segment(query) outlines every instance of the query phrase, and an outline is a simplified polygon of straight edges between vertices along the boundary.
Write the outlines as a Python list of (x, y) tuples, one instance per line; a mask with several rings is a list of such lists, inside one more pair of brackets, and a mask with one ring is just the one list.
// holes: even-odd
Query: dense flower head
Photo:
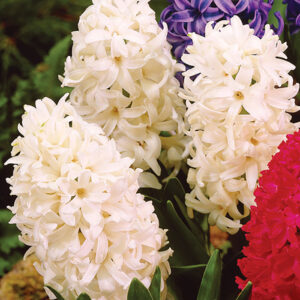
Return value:
[(189, 126), (189, 134), (193, 140), (190, 151), (191, 159), (187, 161), (190, 167), (188, 181), (193, 189), (186, 197), (187, 206), (203, 213), (210, 213), (209, 221), (212, 225), (217, 224), (222, 230), (226, 230), (232, 233), (236, 232), (240, 226), (240, 219), (248, 215), (250, 206), (254, 204), (253, 192), (256, 186), (259, 172), (266, 168), (269, 161), (286, 134), (293, 133), (299, 126), (290, 122), (291, 116), (286, 112), (294, 112), (299, 109), (295, 104), (293, 97), (297, 94), (299, 84), (293, 84), (293, 78), (287, 73), (295, 67), (285, 59), (284, 51), (286, 47), (272, 31), (267, 24), (263, 38), (256, 37), (253, 30), (247, 25), (243, 25), (239, 17), (235, 16), (228, 25), (228, 21), (221, 21), (213, 27), (211, 23), (206, 26), (205, 37), (192, 33), (193, 44), (187, 48), (187, 54), (182, 55), (182, 60), (192, 67), (184, 73), (184, 91), (179, 94), (187, 101), (186, 121)]
[(262, 172), (261, 176), (259, 180), (259, 185), (255, 192), (257, 207), (252, 207), (250, 221), (242, 228), (246, 233), (246, 237), (250, 244), (242, 250), (245, 257), (238, 261), (239, 266), (246, 279), (237, 278), (237, 282), (242, 289), (249, 279), (253, 284), (252, 295), (252, 299), (264, 299), (269, 300), (274, 299), (283, 300), (289, 300), (298, 299), (300, 292), (300, 237), (299, 233), (300, 227), (300, 130), (292, 135), (287, 135), (287, 141), (281, 143), (279, 147), (279, 152), (274, 155), (271, 161), (268, 165), (269, 169)]
[(282, 2), (287, 4), (286, 13), (287, 20), (289, 24), (289, 29), (291, 33), (292, 34), (296, 34), (300, 29), (300, 1), (298, 0), (285, 0)]
[[(87, 293), (94, 299), (125, 299), (131, 280), (136, 277), (149, 287), (156, 266), (160, 266), (164, 280), (170, 272), (168, 260), (172, 250), (158, 251), (167, 244), (166, 232), (159, 228), (158, 220), (151, 202), (146, 202), (141, 194), (137, 193), (139, 187), (137, 181), (141, 170), (129, 168), (133, 159), (121, 157), (113, 140), (109, 140), (98, 125), (85, 122), (65, 99), (61, 99), (57, 105), (48, 98), (36, 101), (36, 106), (25, 106), (25, 112), (19, 129), (20, 135), (13, 143), (12, 157), (7, 163), (15, 164), (13, 175), (8, 181), (11, 186), (11, 194), (17, 196), (14, 206), (10, 207), (15, 216), (11, 220), (21, 231), (21, 240), (30, 247), (29, 253), (34, 252), (41, 263), (34, 264), (38, 271), (44, 278), (45, 284), (53, 287), (69, 300), (83, 292)], [(161, 284), (165, 287), (163, 279)]]
[[(169, 43), (173, 46), (172, 50), (176, 58), (180, 60), (182, 55), (188, 45), (192, 44), (192, 41), (188, 34), (193, 32), (201, 35), (205, 35), (205, 28), (207, 23), (211, 21), (217, 22), (221, 20), (228, 20), (236, 14), (240, 17), (244, 24), (249, 24), (254, 30), (255, 35), (261, 38), (264, 34), (264, 28), (267, 22), (269, 13), (272, 7), (273, 0), (267, 0), (266, 2), (262, 0), (257, 1), (253, 0), (248, 1), (244, 0), (235, 1), (229, 0), (170, 0), (171, 4), (161, 13), (161, 23), (166, 22), (169, 30), (167, 38)], [(276, 12), (275, 15), (278, 19), (279, 25), (276, 31), (278, 35), (282, 32), (284, 24), (280, 13)]]
[(160, 131), (168, 131), (173, 135), (180, 134), (182, 127), (182, 116), (185, 111), (185, 106), (177, 94), (179, 84), (173, 75), (182, 68), (172, 57), (169, 45), (166, 40), (167, 26), (162, 30), (157, 24), (154, 11), (148, 6), (148, 1), (125, 0), (94, 0), (92, 5), (81, 15), (77, 32), (73, 32), (73, 43), (72, 56), (67, 58), (65, 65), (65, 74), (61, 84), (74, 88), (70, 97), (72, 103), (80, 115), (87, 121), (99, 124), (103, 129), (106, 135), (115, 139), (118, 150), (124, 155), (135, 159), (133, 166), (141, 168), (145, 170), (150, 168), (159, 176), (160, 168), (157, 160), (161, 151)]

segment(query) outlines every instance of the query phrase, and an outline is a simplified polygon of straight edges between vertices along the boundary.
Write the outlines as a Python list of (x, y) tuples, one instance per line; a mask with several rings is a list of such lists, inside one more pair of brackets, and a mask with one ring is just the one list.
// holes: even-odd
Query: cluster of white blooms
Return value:
[[(96, 123), (102, 127), (106, 135), (115, 139), (118, 150), (125, 156), (135, 159), (133, 166), (146, 170), (150, 168), (159, 176), (160, 168), (157, 160), (161, 152), (162, 146), (160, 134), (163, 130), (179, 136), (182, 127), (185, 110), (182, 99), (178, 97), (179, 84), (174, 75), (178, 70), (182, 69), (182, 65), (177, 64), (170, 54), (170, 45), (166, 42), (167, 29), (166, 25), (163, 30), (157, 24), (154, 11), (148, 5), (149, 0), (142, 1), (130, 0), (93, 0), (93, 4), (81, 15), (79, 23), (79, 30), (73, 33), (73, 43), (72, 56), (66, 59), (64, 77), (61, 77), (62, 85), (74, 88), (70, 97), (72, 103), (78, 112), (86, 121)], [(173, 165), (182, 160), (182, 154), (184, 147), (178, 148), (170, 146), (172, 152), (176, 152), (176, 161)]]
[[(15, 164), (13, 175), (8, 181), (11, 186), (11, 194), (17, 196), (14, 206), (9, 208), (15, 215), (11, 220), (21, 231), (21, 240), (27, 245), (31, 246), (29, 252), (35, 252), (41, 263), (35, 265), (37, 269), (44, 277), (45, 284), (50, 285), (68, 299), (73, 299), (84, 291), (94, 299), (125, 299), (131, 280), (136, 277), (149, 287), (156, 266), (160, 266), (162, 273), (162, 290), (165, 286), (163, 281), (168, 277), (170, 270), (167, 260), (172, 253), (170, 249), (159, 251), (167, 243), (166, 232), (159, 228), (158, 220), (151, 202), (146, 202), (141, 194), (137, 193), (138, 187), (137, 178), (141, 170), (134, 170), (130, 167), (133, 159), (121, 157), (113, 140), (108, 139), (98, 125), (87, 123), (78, 115), (70, 103), (66, 102), (64, 97), (56, 104), (48, 98), (36, 101), (36, 107), (25, 105), (25, 113), (19, 126), (20, 135), (13, 143), (12, 157), (7, 163)], [(50, 297), (52, 292), (48, 291)]]
[[(255, 205), (253, 193), (256, 186), (259, 172), (266, 168), (269, 161), (286, 134), (294, 132), (299, 125), (290, 123), (291, 117), (287, 112), (294, 112), (299, 109), (292, 98), (297, 94), (298, 84), (293, 85), (293, 78), (287, 73), (295, 67), (285, 60), (286, 56), (283, 52), (287, 48), (272, 31), (267, 24), (265, 34), (261, 39), (255, 36), (248, 25), (243, 25), (239, 18), (234, 16), (229, 26), (227, 21), (221, 21), (213, 27), (211, 23), (207, 25), (204, 37), (191, 33), (193, 44), (187, 48), (188, 54), (183, 55), (182, 60), (193, 67), (184, 73), (184, 91), (180, 94), (187, 102), (187, 108), (186, 119), (189, 125), (189, 134), (193, 140), (190, 150), (191, 158), (188, 162), (190, 168), (188, 176), (188, 181), (192, 188), (192, 192), (186, 196), (186, 203), (192, 215), (191, 209), (204, 213), (210, 213), (209, 218), (210, 224), (216, 224), (222, 229), (234, 234), (240, 226), (240, 219), (248, 215), (250, 206)], [(194, 81), (190, 77), (198, 75)]]

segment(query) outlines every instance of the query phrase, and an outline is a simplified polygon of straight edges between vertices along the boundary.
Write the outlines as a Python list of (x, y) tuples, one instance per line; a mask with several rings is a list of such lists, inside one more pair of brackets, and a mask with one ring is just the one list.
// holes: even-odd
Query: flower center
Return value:
[(112, 112), (113, 115), (117, 116), (119, 113), (119, 111), (117, 107), (113, 107)]
[(86, 196), (86, 190), (83, 188), (79, 188), (79, 190), (78, 188), (76, 192), (79, 197), (82, 198)]
[(250, 141), (254, 146), (258, 145), (259, 141), (258, 143), (258, 139), (257, 141), (256, 139), (252, 137), (250, 140)]
[(117, 64), (118, 63), (121, 61), (121, 57), (119, 56), (114, 58)]
[(234, 97), (238, 100), (243, 100), (244, 98), (244, 96), (242, 92), (238, 91), (237, 90), (234, 94)]

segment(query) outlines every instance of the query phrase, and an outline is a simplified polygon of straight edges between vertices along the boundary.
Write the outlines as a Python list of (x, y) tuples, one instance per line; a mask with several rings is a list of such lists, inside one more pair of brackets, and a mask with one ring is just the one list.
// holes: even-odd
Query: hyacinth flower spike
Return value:
[(251, 211), (251, 218), (249, 222), (243, 226), (243, 230), (246, 234), (246, 238), (249, 242), (248, 246), (243, 248), (243, 254), (246, 256), (238, 261), (238, 265), (246, 279), (236, 278), (239, 288), (243, 288), (249, 279), (253, 284), (252, 299), (299, 299), (300, 289), (299, 282), (300, 278), (299, 265), (300, 261), (299, 250), (300, 241), (299, 232), (300, 221), (299, 170), (300, 132), (298, 131), (293, 134), (287, 136), (287, 140), (280, 145), (277, 152), (268, 165), (268, 170), (263, 171), (259, 180), (259, 186), (255, 192), (257, 207), (253, 207)]
[[(264, 28), (267, 22), (269, 13), (272, 7), (273, 0), (263, 1), (252, 1), (242, 0), (238, 1), (226, 0), (171, 0), (171, 5), (164, 10), (161, 15), (161, 27), (163, 22), (167, 23), (169, 29), (167, 38), (169, 43), (172, 45), (172, 52), (179, 61), (187, 46), (193, 44), (187, 33), (194, 32), (204, 36), (206, 24), (211, 21), (217, 22), (223, 19), (228, 20), (234, 15), (238, 15), (244, 24), (249, 24), (254, 30), (254, 34), (261, 38), (264, 34)], [(278, 20), (278, 28), (273, 27), (274, 33), (280, 35), (283, 29), (284, 23), (279, 11), (274, 14)]]

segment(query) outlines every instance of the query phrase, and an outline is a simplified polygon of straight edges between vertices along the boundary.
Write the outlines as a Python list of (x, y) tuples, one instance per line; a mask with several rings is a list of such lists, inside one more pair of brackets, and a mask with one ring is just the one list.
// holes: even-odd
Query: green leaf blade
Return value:
[[(166, 213), (165, 217), (167, 217), (169, 221), (168, 232), (169, 241), (171, 246), (175, 251), (172, 259), (176, 265), (180, 265), (199, 264), (207, 263), (209, 257), (203, 245), (197, 238), (189, 229), (181, 219), (177, 213), (171, 201), (168, 199), (166, 207)], [(176, 256), (180, 257), (177, 261), (175, 260)]]
[[(188, 273), (194, 274), (193, 275), (195, 278), (200, 272), (200, 271), (205, 269), (207, 265), (205, 264), (196, 264), (198, 265), (194, 265), (176, 266), (172, 266), (172, 275), (179, 275), (183, 274), (184, 275)], [(197, 271), (197, 275), (196, 273)]]
[(127, 300), (153, 300), (153, 299), (150, 293), (146, 287), (136, 278), (134, 278), (131, 282), (131, 284), (130, 284), (127, 296)]
[(81, 293), (78, 297), (77, 300), (91, 300), (91, 298), (89, 297), (90, 296), (85, 293)]
[(60, 83), (58, 79), (58, 74), (61, 74), (63, 72), (64, 64), (65, 57), (66, 57), (71, 44), (71, 40), (69, 35), (54, 45), (50, 50), (48, 55), (45, 57), (44, 62), (37, 67), (33, 74), (33, 80), (36, 90), (42, 95), (46, 95), (51, 98), (60, 98), (68, 89), (60, 87)]
[[(280, 12), (280, 14), (282, 17), (284, 21), (285, 24), (286, 22), (286, 7), (287, 5), (282, 2), (284, 1), (274, 1), (274, 3), (273, 3), (270, 11), (268, 17), (268, 21), (267, 23), (276, 27), (277, 28), (279, 24), (278, 25), (278, 21), (275, 15), (273, 14), (276, 12)], [(283, 38), (284, 32), (284, 30), (281, 35), (282, 39)]]
[(153, 299), (154, 300), (160, 300), (160, 296), (161, 280), (161, 272), (159, 267), (156, 267), (156, 269), (150, 285), (149, 290)]
[(236, 299), (237, 300), (248, 300), (251, 294), (252, 288), (253, 285), (251, 281), (250, 280), (241, 292)]
[(173, 199), (171, 198), (175, 195), (180, 199), (184, 199), (185, 197), (185, 191), (181, 183), (177, 177), (175, 177), (169, 179), (164, 189), (164, 195), (165, 199)]
[(213, 254), (210, 258), (208, 262), (207, 266), (204, 272), (203, 278), (200, 286), (197, 298), (197, 300), (218, 300), (219, 298), (220, 291), (221, 275), (221, 263), (222, 263), (220, 255), (220, 250), (216, 249)]
[(60, 294), (59, 292), (58, 292), (53, 288), (47, 285), (46, 287), (56, 296), (57, 300), (65, 300)]

